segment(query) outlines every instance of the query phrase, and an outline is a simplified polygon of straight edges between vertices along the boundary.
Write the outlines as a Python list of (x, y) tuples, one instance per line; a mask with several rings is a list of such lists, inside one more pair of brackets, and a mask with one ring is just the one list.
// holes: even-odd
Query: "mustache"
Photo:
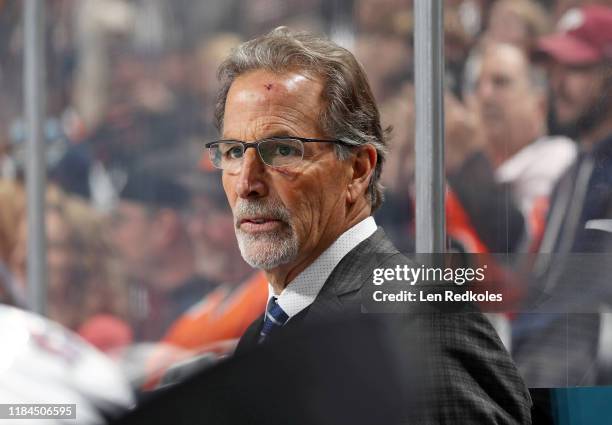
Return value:
[(291, 216), (290, 212), (281, 202), (257, 199), (255, 200), (239, 200), (236, 204), (233, 213), (235, 226), (237, 227), (241, 220), (255, 216), (260, 216), (281, 221), (286, 223), (290, 223)]

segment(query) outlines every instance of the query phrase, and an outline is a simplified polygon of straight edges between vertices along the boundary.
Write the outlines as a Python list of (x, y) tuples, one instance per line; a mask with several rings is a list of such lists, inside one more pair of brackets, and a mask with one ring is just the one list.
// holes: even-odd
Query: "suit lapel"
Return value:
[[(382, 228), (378, 227), (374, 234), (362, 242), (347, 254), (338, 264), (329, 276), (314, 302), (307, 308), (291, 319), (285, 327), (294, 322), (293, 325), (309, 323), (347, 312), (348, 303), (356, 300), (360, 304), (358, 292), (365, 282), (369, 281), (374, 268), (395, 255), (401, 255), (386, 236)], [(358, 310), (356, 307), (350, 310)]]
[(262, 314), (249, 326), (245, 332), (241, 337), (235, 350), (235, 353), (239, 353), (249, 349), (258, 345), (259, 337), (261, 330), (263, 326), (264, 315)]
[[(401, 255), (386, 236), (383, 229), (379, 227), (374, 234), (359, 244), (344, 257), (333, 270), (312, 304), (291, 318), (283, 328), (283, 333), (290, 332), (294, 328), (319, 322), (334, 316), (349, 313), (359, 313), (361, 305), (360, 297), (358, 293), (364, 283), (370, 280), (373, 269), (395, 255)], [(239, 342), (236, 352), (258, 345), (259, 334), (263, 323), (263, 314), (249, 327)]]

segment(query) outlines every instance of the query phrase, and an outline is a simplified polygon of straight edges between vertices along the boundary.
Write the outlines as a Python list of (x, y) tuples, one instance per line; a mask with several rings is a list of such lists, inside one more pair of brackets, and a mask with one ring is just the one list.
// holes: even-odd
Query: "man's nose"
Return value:
[(249, 149), (245, 150), (237, 182), (236, 193), (242, 198), (257, 198), (266, 196), (268, 192), (268, 188), (265, 179), (266, 165), (262, 162), (256, 149)]

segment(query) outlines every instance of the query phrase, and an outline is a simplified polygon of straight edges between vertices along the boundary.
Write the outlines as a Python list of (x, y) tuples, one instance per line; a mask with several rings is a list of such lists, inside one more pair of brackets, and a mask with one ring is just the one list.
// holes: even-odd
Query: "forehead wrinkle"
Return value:
[(241, 120), (242, 124), (237, 129), (234, 125), (225, 126), (225, 133), (231, 133), (237, 130), (241, 133), (242, 138), (246, 136), (250, 139), (254, 137), (260, 138), (265, 137), (272, 132), (279, 131), (292, 135), (304, 137), (314, 137), (319, 135), (313, 133), (311, 127), (315, 127), (318, 134), (320, 131), (318, 118), (318, 114), (310, 108), (304, 110), (287, 105), (271, 102), (260, 103), (255, 109), (251, 106), (246, 107), (241, 115)]
[(295, 123), (289, 121), (280, 116), (276, 117), (265, 116), (254, 120), (253, 124), (250, 129), (249, 134), (254, 140), (269, 137), (274, 134), (285, 133), (288, 135), (293, 135), (297, 136), (301, 135), (304, 131), (299, 122)]
[(239, 96), (237, 100), (246, 100), (250, 99), (259, 102), (271, 101), (276, 99), (285, 100), (288, 96), (309, 97), (313, 91), (312, 88), (308, 90), (303, 89), (306, 84), (315, 84), (321, 92), (323, 85), (319, 78), (294, 71), (289, 71), (282, 73), (277, 73), (261, 69), (257, 69), (246, 73), (236, 78), (230, 89), (230, 93), (234, 89), (250, 93), (247, 99), (245, 96)]
[[(277, 74), (266, 71), (259, 70), (244, 74), (237, 78), (232, 85), (228, 94), (226, 109), (231, 105), (231, 117), (227, 113), (223, 129), (224, 137), (246, 139), (259, 139), (275, 132), (304, 137), (322, 137), (319, 118), (321, 113), (323, 85), (319, 79), (292, 72)], [(269, 84), (273, 85), (268, 89)]]

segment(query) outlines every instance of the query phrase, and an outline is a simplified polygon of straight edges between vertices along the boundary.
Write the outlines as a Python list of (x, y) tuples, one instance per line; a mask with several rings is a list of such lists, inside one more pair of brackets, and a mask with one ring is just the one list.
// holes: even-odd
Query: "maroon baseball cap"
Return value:
[(601, 5), (592, 5), (583, 7), (570, 9), (559, 20), (556, 33), (540, 38), (537, 43), (537, 53), (542, 53), (561, 63), (569, 65), (583, 65), (594, 64), (606, 60), (612, 60), (612, 8)]

